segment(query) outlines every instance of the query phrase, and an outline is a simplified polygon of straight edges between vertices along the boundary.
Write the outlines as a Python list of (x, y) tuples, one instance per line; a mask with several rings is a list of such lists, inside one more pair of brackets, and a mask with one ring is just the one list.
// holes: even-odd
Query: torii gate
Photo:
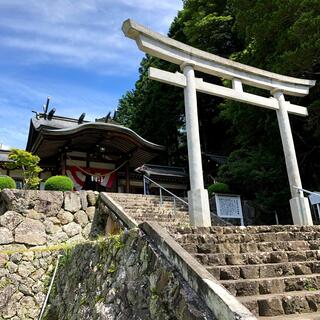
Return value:
[[(295, 78), (281, 75), (235, 62), (195, 48), (152, 31), (129, 19), (123, 22), (122, 30), (126, 36), (136, 41), (140, 50), (158, 58), (180, 65), (183, 74), (178, 72), (173, 73), (154, 68), (149, 68), (149, 78), (183, 88), (184, 92), (189, 168), (190, 182), (191, 187), (188, 195), (190, 220), (193, 226), (210, 226), (211, 223), (207, 190), (204, 189), (199, 133), (196, 91), (254, 105), (260, 107), (276, 110), (277, 116), (285, 158), (292, 198), (290, 202), (293, 223), (299, 225), (313, 225), (308, 199), (299, 191), (302, 187), (292, 134), (289, 119), (288, 113), (303, 116), (308, 116), (307, 108), (295, 105), (285, 100), (284, 94), (295, 96), (303, 96), (308, 94), (310, 88), (315, 85), (315, 81)], [(194, 70), (226, 79), (232, 80), (232, 89), (209, 83), (195, 77)], [(268, 98), (244, 92), (242, 86), (244, 84), (268, 90), (272, 96)]]

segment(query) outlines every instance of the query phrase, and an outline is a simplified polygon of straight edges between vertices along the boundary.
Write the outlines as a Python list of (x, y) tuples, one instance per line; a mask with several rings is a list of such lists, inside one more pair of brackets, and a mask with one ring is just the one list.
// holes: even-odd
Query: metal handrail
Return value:
[(146, 195), (146, 180), (148, 180), (152, 183), (159, 187), (160, 199), (160, 205), (161, 207), (163, 202), (162, 195), (162, 190), (166, 192), (172, 196), (173, 197), (174, 207), (174, 213), (176, 213), (176, 200), (178, 200), (188, 207), (188, 202), (187, 202), (174, 194), (159, 184), (148, 177), (144, 175), (143, 178), (144, 191), (144, 195)]
[(293, 188), (294, 188), (301, 192), (305, 192), (306, 193), (315, 195), (320, 196), (320, 193), (310, 191), (306, 189), (300, 188), (296, 186), (293, 186)]
[[(310, 191), (306, 189), (300, 188), (296, 186), (294, 186), (292, 187), (296, 189), (301, 193), (302, 191), (302, 193), (304, 192), (309, 194), (310, 195), (317, 195), (315, 196), (320, 197), (320, 193)], [(318, 215), (319, 221), (320, 219), (320, 204), (318, 203), (314, 204), (315, 206), (316, 205)], [(310, 199), (309, 197), (309, 201), (311, 202)], [(313, 205), (313, 204), (312, 203), (310, 204)]]

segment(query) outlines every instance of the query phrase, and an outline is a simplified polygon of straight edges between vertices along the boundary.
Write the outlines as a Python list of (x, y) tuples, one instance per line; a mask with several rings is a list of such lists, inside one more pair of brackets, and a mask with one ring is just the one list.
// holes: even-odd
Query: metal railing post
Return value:
[(147, 182), (153, 184), (159, 188), (160, 202), (160, 207), (162, 207), (164, 199), (163, 200), (163, 195), (162, 193), (163, 191), (167, 193), (173, 197), (174, 207), (174, 213), (176, 216), (176, 206), (177, 200), (181, 202), (188, 208), (188, 202), (187, 202), (174, 194), (173, 193), (162, 186), (148, 177), (144, 175), (143, 177), (144, 191), (145, 196), (146, 194), (146, 186)]

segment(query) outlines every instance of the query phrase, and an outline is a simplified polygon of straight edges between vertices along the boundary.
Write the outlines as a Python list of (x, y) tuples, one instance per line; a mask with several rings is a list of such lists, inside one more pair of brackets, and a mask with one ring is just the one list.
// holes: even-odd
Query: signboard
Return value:
[(309, 197), (309, 202), (310, 200), (311, 205), (319, 204), (320, 202), (320, 193), (316, 192), (311, 192), (313, 193), (310, 193), (308, 197)]
[(234, 195), (227, 195), (215, 194), (215, 199), (217, 211), (217, 215), (221, 218), (233, 218), (240, 219), (241, 221), (241, 225), (244, 226), (242, 209), (240, 196)]

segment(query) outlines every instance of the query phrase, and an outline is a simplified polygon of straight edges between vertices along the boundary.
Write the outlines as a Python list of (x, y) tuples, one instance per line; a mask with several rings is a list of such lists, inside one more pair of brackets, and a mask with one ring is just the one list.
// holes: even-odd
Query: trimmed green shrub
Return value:
[(64, 191), (72, 191), (74, 186), (72, 181), (69, 177), (65, 176), (53, 176), (49, 178), (46, 180), (44, 187), (45, 190)]
[(224, 183), (220, 183), (219, 182), (212, 184), (208, 187), (208, 192), (210, 197), (213, 193), (230, 193), (230, 190), (228, 185)]
[(16, 184), (14, 180), (10, 177), (6, 175), (0, 175), (0, 190), (2, 190), (6, 188), (9, 189), (14, 189), (16, 188)]

